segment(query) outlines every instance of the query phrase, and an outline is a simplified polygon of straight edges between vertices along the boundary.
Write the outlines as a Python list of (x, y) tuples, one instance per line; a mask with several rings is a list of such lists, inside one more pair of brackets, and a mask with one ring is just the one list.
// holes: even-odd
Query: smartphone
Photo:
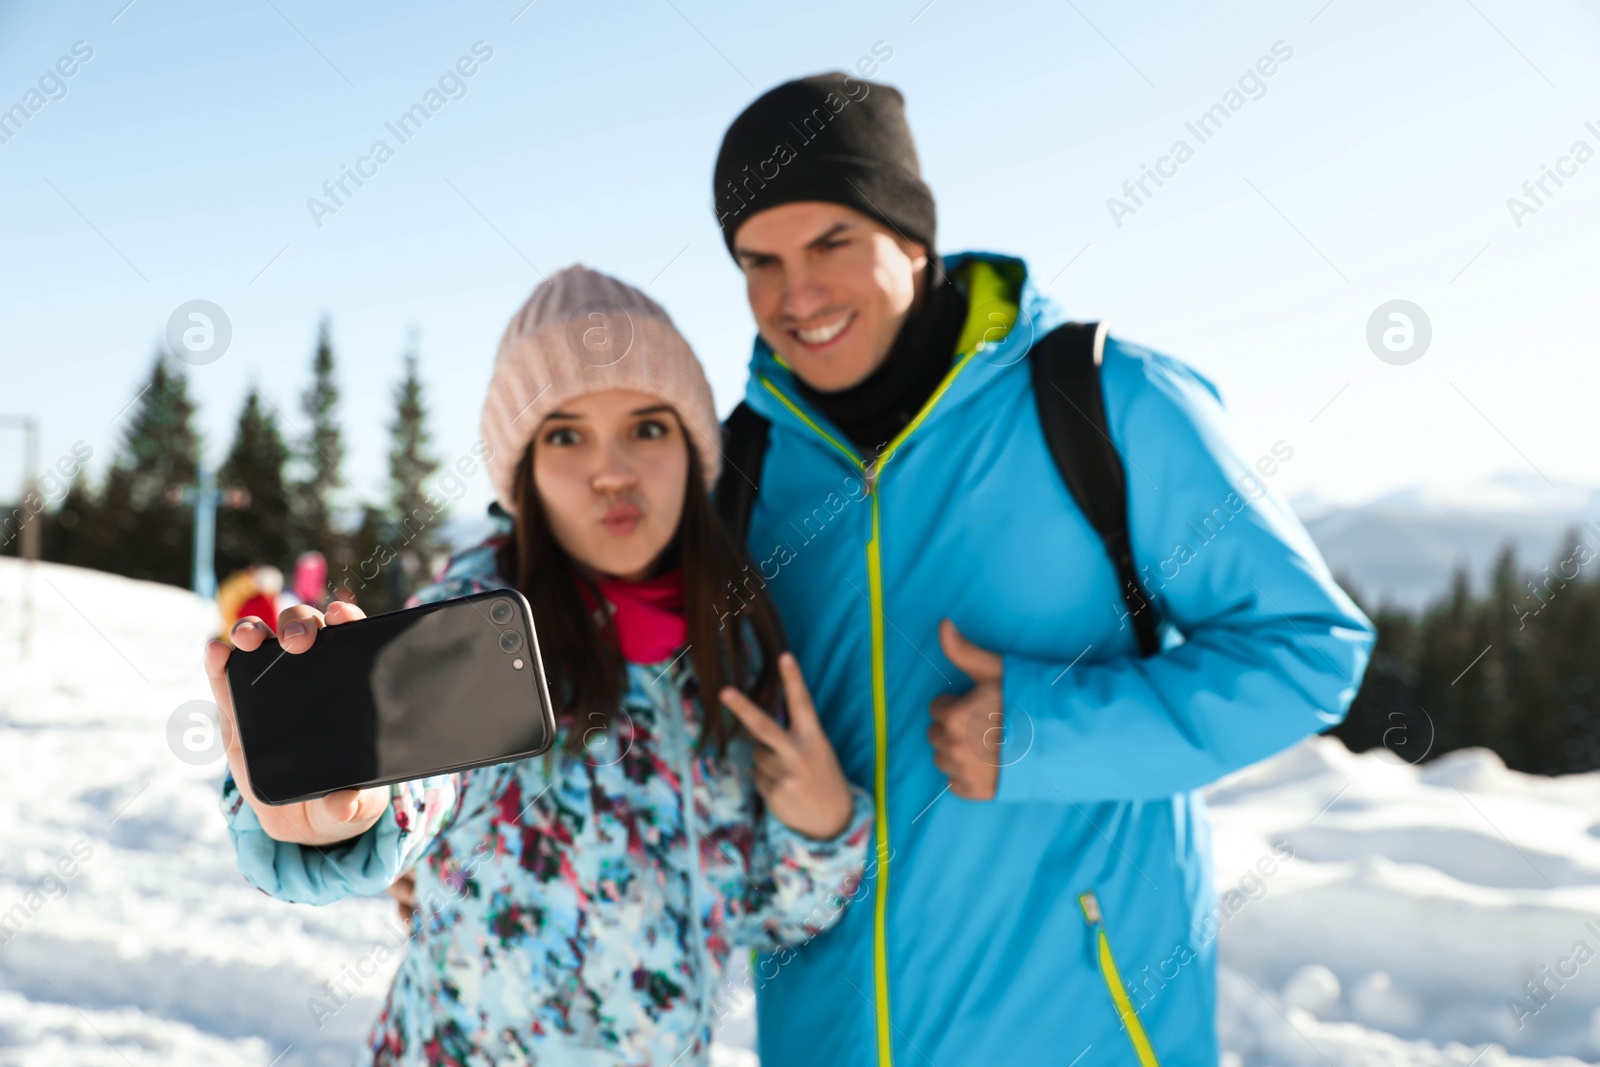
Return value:
[(225, 669), (250, 785), (260, 800), (273, 806), (305, 801), (342, 789), (372, 787), (540, 755), (553, 745), (556, 728), (530, 607), (516, 590), (495, 590), (391, 612), (319, 630), (311, 650), (292, 656), (270, 639), (254, 652), (233, 649)]

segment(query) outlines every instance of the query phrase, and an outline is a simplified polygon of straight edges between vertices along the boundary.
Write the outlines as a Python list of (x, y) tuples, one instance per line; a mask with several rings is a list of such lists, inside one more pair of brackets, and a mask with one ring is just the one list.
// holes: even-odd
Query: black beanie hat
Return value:
[(713, 205), (728, 248), (732, 254), (736, 230), (751, 216), (768, 208), (795, 201), (823, 201), (843, 204), (879, 220), (934, 253), (935, 207), (931, 190), (923, 182), (901, 94), (893, 87), (834, 72), (785, 82), (760, 97), (733, 121), (724, 137), (713, 175)]

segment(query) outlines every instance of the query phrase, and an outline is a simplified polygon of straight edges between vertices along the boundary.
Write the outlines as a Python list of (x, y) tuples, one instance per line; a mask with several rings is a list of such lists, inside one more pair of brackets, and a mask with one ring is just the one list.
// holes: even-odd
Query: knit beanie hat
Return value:
[(714, 485), (720, 469), (720, 429), (709, 384), (693, 351), (662, 308), (642, 292), (618, 280), (579, 264), (561, 270), (540, 283), (507, 327), (500, 343), (481, 420), (481, 437), (491, 452), (485, 463), (501, 507), (514, 516), (513, 485), (517, 466), (544, 418), (570, 400), (592, 393), (624, 388), (659, 396), (677, 410), (691, 444), (697, 449), (707, 485)]
[(737, 230), (752, 214), (794, 201), (824, 201), (842, 204), (867, 214), (934, 251), (936, 220), (933, 193), (923, 181), (901, 94), (893, 87), (833, 72), (787, 82), (762, 95), (734, 120), (725, 134), (713, 175), (713, 204), (730, 254)]

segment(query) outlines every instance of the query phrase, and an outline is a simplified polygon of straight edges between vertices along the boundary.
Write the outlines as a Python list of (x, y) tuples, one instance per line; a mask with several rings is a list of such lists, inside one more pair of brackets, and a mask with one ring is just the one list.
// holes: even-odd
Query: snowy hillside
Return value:
[[(35, 571), (36, 631), (32, 658), (21, 661), (18, 639), (22, 566), (0, 559), (0, 742), (5, 772), (0, 805), (0, 1065), (347, 1065), (373, 1017), (394, 965), (361, 979), (363, 960), (397, 943), (387, 899), (352, 901), (322, 909), (281, 905), (250, 888), (237, 873), (215, 801), (222, 761), (191, 765), (175, 756), (168, 725), (182, 704), (209, 697), (199, 658), (213, 621), (207, 609), (181, 590), (45, 564)], [(1600, 773), (1548, 781), (1511, 773), (1481, 750), (1456, 753), (1418, 770), (1383, 755), (1352, 756), (1336, 742), (1318, 738), (1214, 787), (1217, 886), (1223, 897), (1220, 1026), (1235, 1067), (1349, 1067), (1377, 1063), (1444, 1065), (1590, 1062), (1600, 1050), (1600, 826)], [(313, 1010), (326, 981), (357, 982), (357, 995), (318, 1026)], [(720, 1062), (751, 1064), (749, 1013), (723, 1035)]]

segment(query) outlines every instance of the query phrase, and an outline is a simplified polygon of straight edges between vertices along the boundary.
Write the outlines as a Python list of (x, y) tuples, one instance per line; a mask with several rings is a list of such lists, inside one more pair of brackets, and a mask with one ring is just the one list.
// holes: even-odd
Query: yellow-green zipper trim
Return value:
[(921, 424), (977, 351), (976, 347), (960, 358), (914, 418), (890, 442), (871, 468), (850, 448), (831, 435), (779, 389), (766, 375), (760, 375), (761, 384), (801, 421), (852, 462), (864, 477), (871, 505), (871, 534), (867, 544), (875, 750), (874, 787), (876, 809), (875, 838), (877, 857), (877, 884), (874, 902), (874, 977), (878, 1062), (881, 1067), (892, 1067), (892, 1028), (887, 957), (887, 910), (890, 844), (887, 796), (887, 697), (881, 554), (879, 495), (876, 490), (877, 480), (899, 446)]
[(957, 377), (979, 350), (974, 348), (958, 360), (915, 416), (886, 446), (874, 465), (865, 464), (853, 450), (830, 434), (789, 398), (765, 375), (758, 376), (762, 385), (792, 413), (848, 459), (867, 479), (869, 493), (875, 497), (876, 483), (884, 468), (900, 446), (925, 419), (952, 385)]
[(889, 882), (889, 824), (887, 814), (887, 705), (884, 642), (879, 497), (875, 490), (870, 493), (871, 507), (871, 537), (867, 545), (874, 713), (875, 753), (874, 788), (876, 805), (877, 889), (874, 901), (874, 960), (878, 1055), (879, 1067), (892, 1067), (892, 1018), (890, 1010), (887, 952), (887, 905)]
[(1095, 933), (1096, 954), (1103, 979), (1141, 1067), (1159, 1067), (1159, 1061), (1122, 981), (1105, 931), (1103, 917), (1096, 894), (1091, 890), (1080, 895), (1078, 899), (1087, 923)]
[[(921, 416), (897, 436), (871, 472), (855, 452), (832, 436), (783, 393), (767, 376), (761, 375), (761, 384), (802, 422), (849, 459), (865, 480), (871, 509), (871, 532), (866, 546), (868, 571), (875, 751), (874, 781), (877, 882), (874, 898), (874, 989), (875, 1025), (879, 1067), (892, 1067), (892, 1024), (890, 1011), (886, 932), (889, 877), (889, 827), (887, 797), (887, 708), (883, 621), (879, 499), (875, 485), (884, 461)], [(948, 379), (930, 400), (930, 407), (948, 384)]]
[[(887, 957), (887, 901), (889, 881), (890, 842), (887, 797), (887, 699), (879, 499), (876, 487), (883, 470), (903, 442), (920, 426), (976, 354), (985, 347), (986, 330), (976, 330), (977, 341), (968, 341), (975, 331), (970, 321), (961, 338), (973, 346), (958, 359), (915, 416), (888, 444), (872, 466), (865, 464), (855, 451), (831, 435), (776, 386), (765, 374), (759, 375), (760, 383), (787, 409), (845, 457), (862, 473), (871, 503), (871, 536), (867, 543), (875, 749), (874, 788), (876, 810), (875, 827), (878, 871), (874, 907), (874, 976), (878, 1067), (892, 1067), (892, 1025)], [(979, 262), (968, 276), (973, 308), (980, 293), (987, 297), (1001, 284), (992, 266)], [(1003, 328), (1008, 332), (1019, 312), (1014, 303)], [(791, 370), (774, 349), (773, 357), (785, 370)]]
[(788, 409), (811, 429), (848, 458), (858, 470), (864, 470), (863, 463), (853, 450), (840, 442), (825, 430), (792, 401), (765, 375), (760, 375), (761, 384)]

